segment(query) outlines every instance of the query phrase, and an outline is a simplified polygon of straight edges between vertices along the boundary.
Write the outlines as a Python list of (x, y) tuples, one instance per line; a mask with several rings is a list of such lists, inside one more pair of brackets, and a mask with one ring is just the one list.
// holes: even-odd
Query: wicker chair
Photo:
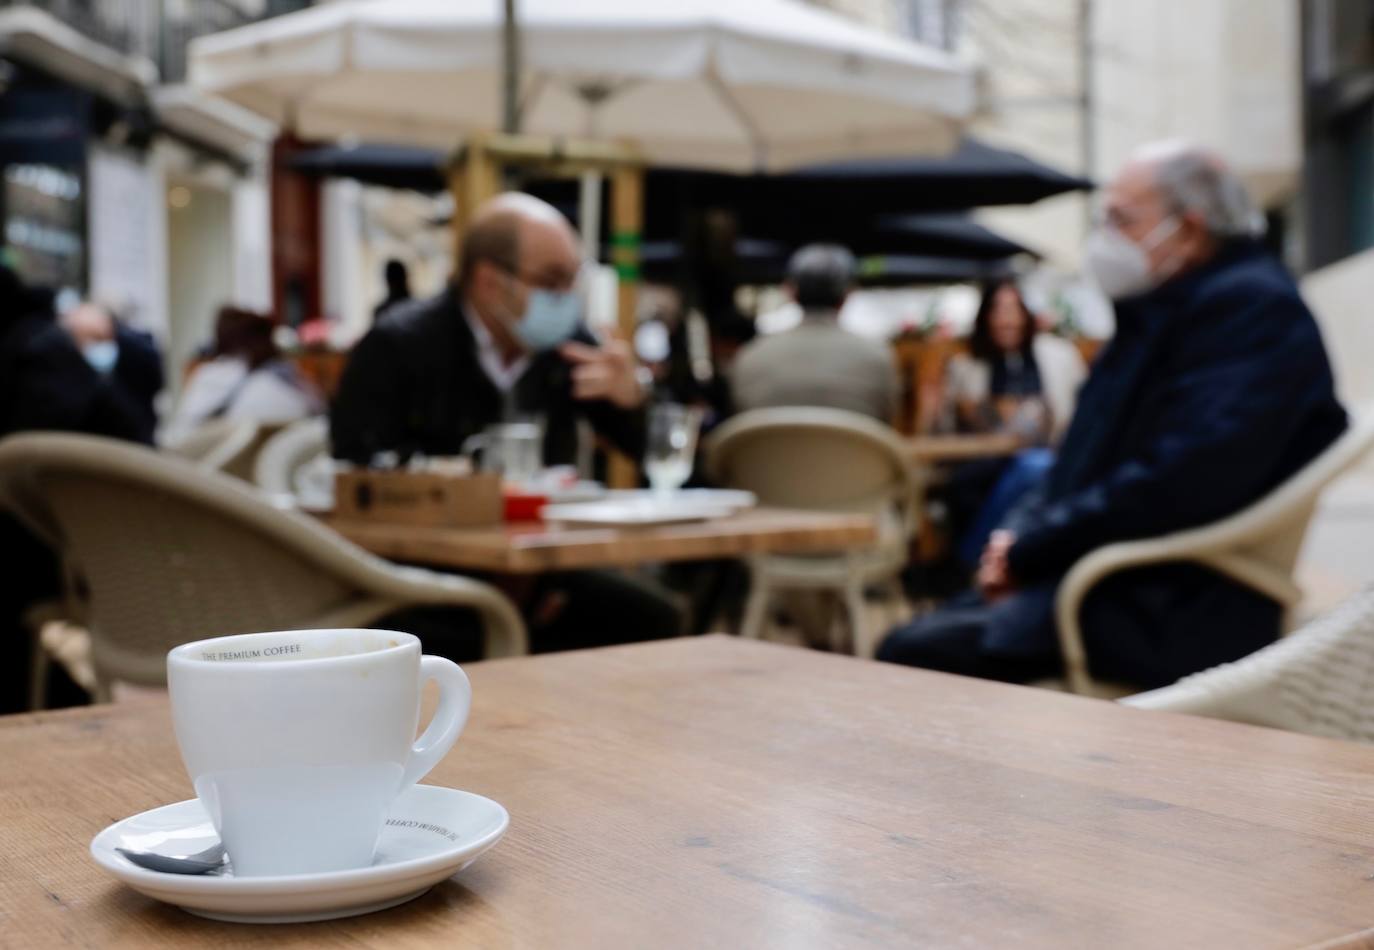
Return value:
[(751, 560), (752, 584), (741, 633), (749, 637), (763, 637), (774, 595), (782, 591), (830, 591), (842, 597), (856, 654), (871, 657), (882, 632), (873, 630), (864, 615), (864, 588), (883, 584), (890, 604), (903, 602), (899, 574), (909, 559), (908, 545), (915, 522), (916, 482), (899, 437), (892, 429), (864, 416), (842, 410), (808, 407), (788, 407), (749, 411), (730, 420), (713, 433), (708, 444), (707, 470), (717, 483), (754, 492), (764, 505), (815, 510), (867, 513), (875, 517), (881, 530), (878, 544), (872, 548), (820, 556), (759, 555)]
[(328, 459), (330, 448), (328, 418), (316, 417), (292, 423), (274, 434), (263, 443), (254, 464), (253, 480), (259, 488), (273, 496), (297, 496), (301, 494), (300, 476), (306, 468), (323, 457)]
[(527, 653), (526, 629), (515, 607), (496, 589), (475, 580), (393, 565), (365, 552), (305, 515), (273, 508), (259, 492), (237, 480), (138, 446), (90, 436), (38, 433), (12, 436), (0, 441), (0, 500), (49, 541), (84, 578), (89, 591), (88, 617), (100, 699), (108, 698), (111, 681), (157, 686), (165, 682), (165, 652), (176, 644), (206, 636), (277, 629), (363, 626), (402, 606), (461, 606), (476, 610), (484, 622), (487, 657)]
[(1274, 644), (1243, 659), (1189, 676), (1170, 686), (1123, 699), (1123, 703), (1138, 708), (1191, 714), (1273, 727), (1322, 736), (1374, 743), (1374, 586), (1369, 586), (1333, 611)]
[(1180, 561), (1197, 562), (1265, 594), (1290, 611), (1301, 600), (1302, 592), (1293, 578), (1294, 566), (1308, 525), (1322, 490), (1363, 458), (1374, 445), (1374, 413), (1360, 412), (1350, 429), (1325, 452), (1269, 494), (1243, 511), (1213, 524), (1161, 537), (1114, 544), (1098, 549), (1077, 562), (1062, 581), (1056, 596), (1056, 618), (1068, 684), (1072, 692), (1089, 695), (1103, 695), (1103, 689), (1089, 674), (1079, 618), (1081, 604), (1093, 586), (1112, 573), (1149, 564)]
[(187, 433), (163, 443), (162, 448), (169, 453), (192, 462), (204, 469), (224, 472), (243, 478), (250, 477), (254, 458), (265, 436), (256, 420), (217, 418), (203, 423)]

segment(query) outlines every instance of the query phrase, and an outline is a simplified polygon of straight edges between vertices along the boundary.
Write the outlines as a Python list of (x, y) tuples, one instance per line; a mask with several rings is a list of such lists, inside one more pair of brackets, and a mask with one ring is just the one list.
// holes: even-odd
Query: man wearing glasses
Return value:
[[(530, 195), (508, 192), (480, 207), (464, 239), (456, 278), (436, 298), (402, 303), (388, 310), (352, 351), (331, 414), (331, 438), (335, 457), (366, 465), (385, 454), (401, 461), (418, 454), (432, 457), (460, 455), (467, 440), (494, 423), (538, 417), (544, 424), (543, 462), (547, 465), (572, 464), (577, 456), (578, 420), (584, 418), (599, 437), (635, 459), (644, 453), (646, 388), (628, 346), (621, 341), (598, 342), (583, 323), (583, 265), (575, 232), (558, 209)], [(608, 571), (541, 576), (527, 603), (534, 649), (556, 649), (676, 635), (682, 626), (678, 612), (664, 596), (641, 583)], [(464, 660), (481, 654), (472, 622), (455, 623), (450, 611), (409, 611), (384, 623), (421, 635), (428, 650)]]
[[(1346, 427), (1320, 333), (1292, 280), (1259, 240), (1259, 217), (1239, 179), (1214, 156), (1184, 144), (1148, 146), (1131, 159), (1106, 189), (1104, 212), (1085, 248), (1086, 269), (1115, 304), (1117, 335), (1094, 365), (1052, 470), (984, 549), (976, 590), (892, 633), (879, 650), (880, 659), (974, 676), (1024, 682), (1055, 674), (1061, 667), (1053, 611), (1056, 587), (1077, 560), (1105, 544), (1166, 534), (1218, 520), (1259, 499), (1320, 454)], [(1192, 672), (1241, 657), (1273, 641), (1280, 632), (1280, 604), (1234, 581), (1195, 564), (1167, 564), (1117, 573), (1093, 589), (1081, 609), (1086, 651), (1095, 676), (1147, 688), (1162, 686)]]
[(539, 416), (545, 423), (544, 464), (571, 464), (576, 457), (577, 417), (584, 417), (600, 437), (636, 459), (642, 454), (644, 430), (641, 408), (646, 396), (629, 347), (620, 341), (598, 344), (583, 323), (582, 263), (576, 235), (564, 216), (549, 204), (526, 194), (510, 193), (496, 197), (479, 210), (464, 238), (457, 279), (435, 298), (396, 305), (352, 351), (330, 419), (335, 457), (368, 465), (377, 454), (448, 456), (460, 454), (465, 441), (492, 423)]

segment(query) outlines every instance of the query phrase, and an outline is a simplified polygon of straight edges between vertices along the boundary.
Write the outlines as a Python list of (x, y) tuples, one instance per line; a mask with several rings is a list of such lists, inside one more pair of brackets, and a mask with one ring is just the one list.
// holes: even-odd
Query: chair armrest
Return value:
[[(366, 592), (391, 605), (390, 609), (408, 606), (456, 606), (474, 609), (483, 621), (486, 638), (485, 657), (490, 658), (528, 655), (529, 649), (526, 628), (520, 614), (512, 602), (496, 588), (484, 582), (465, 577), (446, 575), (411, 567), (388, 566), (374, 573), (366, 585)], [(390, 611), (382, 608), (378, 614)]]
[(1072, 692), (1088, 695), (1092, 689), (1079, 620), (1080, 608), (1089, 591), (1106, 576), (1129, 568), (1161, 563), (1192, 561), (1209, 567), (1263, 593), (1286, 607), (1294, 606), (1302, 597), (1301, 589), (1286, 575), (1264, 562), (1246, 557), (1237, 551), (1222, 546), (1254, 539), (1254, 527), (1246, 534), (1238, 533), (1229, 519), (1217, 524), (1157, 538), (1119, 543), (1100, 548), (1079, 560), (1062, 580), (1056, 594), (1056, 625), (1067, 678)]

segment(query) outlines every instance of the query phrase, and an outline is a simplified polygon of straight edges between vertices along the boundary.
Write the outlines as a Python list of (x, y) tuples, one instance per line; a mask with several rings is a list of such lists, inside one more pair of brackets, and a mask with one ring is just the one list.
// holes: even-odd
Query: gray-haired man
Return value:
[[(1146, 147), (1126, 165), (1106, 190), (1103, 220), (1087, 242), (1087, 268), (1116, 303), (1117, 336), (1098, 360), (1080, 395), (1077, 412), (1046, 480), (992, 539), (983, 555), (976, 592), (891, 634), (880, 650), (881, 659), (969, 675), (1023, 682), (1053, 673), (1060, 664), (1052, 607), (1058, 583), (1077, 560), (1101, 545), (1178, 531), (1220, 519), (1258, 499), (1322, 452), (1346, 427), (1319, 331), (1290, 277), (1257, 240), (1257, 215), (1240, 182), (1217, 157), (1184, 144)], [(1277, 602), (1196, 564), (1172, 564), (1120, 572), (1092, 590), (1081, 615), (1090, 664), (1097, 675), (1147, 688), (1163, 685), (1192, 672), (1246, 655), (1277, 638), (1281, 612)]]

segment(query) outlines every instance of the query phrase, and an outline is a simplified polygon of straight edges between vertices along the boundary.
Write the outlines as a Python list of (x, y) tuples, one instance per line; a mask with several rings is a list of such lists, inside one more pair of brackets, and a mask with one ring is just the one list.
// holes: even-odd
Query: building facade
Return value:
[[(1142, 143), (1163, 139), (1191, 139), (1216, 150), (1236, 167), (1264, 206), (1285, 216), (1300, 187), (1303, 161), (1300, 82), (1300, 16), (1291, 0), (985, 0), (836, 0), (825, 5), (968, 56), (980, 67), (981, 104), (969, 131), (990, 143), (1014, 148), (1062, 169), (1099, 179), (1107, 177)], [(1072, 194), (1023, 208), (982, 211), (989, 224), (1044, 253), (1052, 265), (1075, 270), (1089, 217), (1088, 197)]]
[(1374, 378), (1367, 369), (1374, 358), (1374, 320), (1370, 316), (1370, 299), (1374, 289), (1374, 0), (1306, 0), (1301, 4), (1305, 122), (1305, 185), (1302, 210), (1306, 262), (1311, 270), (1304, 279), (1304, 294), (1321, 319), (1341, 393), (1351, 407), (1374, 407)]
[(0, 210), (10, 262), (29, 281), (102, 299), (132, 324), (155, 334), (167, 357), (168, 379), (175, 388), (187, 360), (209, 339), (216, 308), (230, 302), (262, 309), (269, 307), (268, 276), (270, 238), (266, 193), (266, 149), (276, 130), (252, 115), (184, 86), (186, 43), (195, 36), (239, 25), (271, 11), (261, 2), (222, 0), (46, 0), (42, 2), (0, 2)]

